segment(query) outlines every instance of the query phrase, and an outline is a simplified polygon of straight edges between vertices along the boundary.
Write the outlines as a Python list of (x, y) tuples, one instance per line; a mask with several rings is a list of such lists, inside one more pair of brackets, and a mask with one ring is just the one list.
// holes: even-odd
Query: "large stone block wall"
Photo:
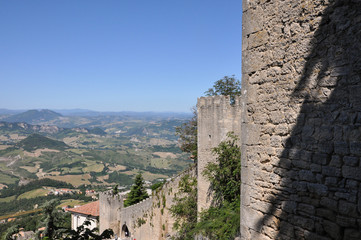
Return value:
[(321, 1), (307, 0), (243, 0), (242, 91), (244, 99), (242, 103), (242, 175), (241, 198), (241, 239), (318, 239), (322, 240), (337, 239), (344, 240), (361, 239), (361, 169), (360, 165), (361, 145), (361, 0), (325, 0)]
[(208, 163), (217, 161), (215, 155), (213, 155), (212, 150), (214, 147), (218, 146), (221, 141), (225, 140), (228, 132), (233, 131), (236, 135), (240, 136), (241, 130), (241, 116), (240, 97), (235, 97), (232, 105), (229, 96), (211, 96), (209, 97), (202, 97), (198, 99), (197, 107), (198, 115), (198, 161), (197, 165), (198, 179), (198, 211), (208, 208), (211, 202), (208, 192), (209, 188), (209, 183), (205, 177), (203, 177), (202, 173)]
[(127, 226), (130, 232), (132, 237), (138, 239), (150, 239), (149, 236), (153, 236), (157, 239), (153, 232), (155, 229), (147, 225), (143, 225), (141, 221), (144, 220), (144, 222), (147, 218), (148, 213), (152, 210), (152, 205), (154, 201), (153, 196), (149, 197), (151, 198), (146, 199), (141, 202), (126, 208), (122, 208), (119, 216), (120, 222), (119, 220), (120, 225), (119, 227), (123, 232), (121, 230), (119, 237), (125, 237), (123, 226)]
[(174, 197), (178, 192), (178, 187), (180, 180), (184, 175), (188, 174), (192, 177), (196, 177), (196, 170), (194, 166), (190, 168), (170, 180), (159, 190), (153, 193), (151, 197), (137, 204), (124, 208), (123, 205), (123, 199), (118, 196), (113, 196), (111, 193), (107, 192), (100, 194), (100, 232), (111, 227), (120, 239), (125, 238), (125, 229), (127, 228), (130, 234), (131, 239), (152, 240), (157, 240), (166, 239), (172, 236), (177, 232), (173, 229), (174, 219), (168, 209), (174, 204)]

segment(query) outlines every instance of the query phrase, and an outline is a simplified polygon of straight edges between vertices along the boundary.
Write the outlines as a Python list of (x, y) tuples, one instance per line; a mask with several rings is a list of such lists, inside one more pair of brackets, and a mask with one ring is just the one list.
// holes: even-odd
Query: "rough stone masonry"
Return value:
[(361, 169), (360, 165), (361, 145), (361, 0), (243, 0), (242, 87), (242, 175), (241, 198), (241, 239), (318, 239), (322, 240), (337, 239), (344, 240), (361, 239)]
[(241, 117), (240, 96), (235, 96), (232, 104), (229, 96), (212, 96), (208, 97), (203, 97), (199, 98), (197, 104), (198, 120), (197, 124), (198, 128), (197, 138), (198, 148), (197, 171), (197, 204), (198, 212), (200, 212), (204, 209), (207, 209), (210, 205), (212, 200), (211, 196), (212, 192), (209, 192), (210, 183), (202, 174), (208, 163), (216, 162), (216, 156), (213, 154), (212, 149), (218, 146), (220, 142), (226, 140), (227, 133), (232, 131), (238, 136), (240, 136), (241, 126)]

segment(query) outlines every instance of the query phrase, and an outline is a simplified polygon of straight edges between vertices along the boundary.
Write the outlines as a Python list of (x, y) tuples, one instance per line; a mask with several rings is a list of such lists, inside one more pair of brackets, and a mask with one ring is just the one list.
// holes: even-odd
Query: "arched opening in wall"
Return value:
[(130, 237), (130, 232), (127, 226), (126, 225), (125, 223), (122, 227), (121, 236), (122, 237)]

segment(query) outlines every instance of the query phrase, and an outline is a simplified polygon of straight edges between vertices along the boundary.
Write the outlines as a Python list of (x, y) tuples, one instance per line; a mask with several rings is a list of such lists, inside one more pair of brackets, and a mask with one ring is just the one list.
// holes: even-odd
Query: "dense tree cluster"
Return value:
[(10, 185), (6, 188), (0, 190), (0, 197), (3, 198), (15, 195), (16, 196), (29, 191), (40, 188), (44, 186), (60, 188), (67, 188), (74, 189), (74, 186), (68, 183), (51, 179), (47, 178), (36, 180), (35, 180), (28, 184), (19, 186), (20, 185), (14, 184)]
[(241, 174), (240, 175), (241, 167), (241, 162), (240, 164), (241, 155), (240, 148), (237, 144), (238, 138), (232, 131), (227, 134), (227, 140), (223, 141), (216, 147), (212, 149), (213, 154), (217, 155), (217, 163), (208, 163), (204, 171), (203, 170), (203, 174), (210, 182), (210, 189), (209, 194), (212, 195), (212, 205), (217, 207), (221, 205), (225, 202), (230, 203), (239, 198), (240, 194)]
[(132, 182), (132, 180), (129, 175), (128, 175), (114, 171), (114, 172), (111, 173), (107, 175), (110, 176), (105, 181), (109, 183), (121, 183), (122, 186), (126, 185), (130, 185)]
[(80, 200), (87, 201), (91, 201), (92, 199), (91, 197), (80, 194), (75, 194), (71, 195), (67, 195), (57, 196), (53, 195), (47, 196), (43, 196), (32, 198), (27, 199), (27, 198), (20, 199), (7, 202), (2, 202), (0, 205), (0, 215), (4, 215), (10, 213), (14, 213), (14, 212), (31, 210), (33, 209), (35, 205), (41, 205), (50, 200), (55, 199), (61, 200), (70, 199)]
[[(23, 215), (21, 218), (17, 218), (16, 220), (9, 222), (1, 224), (0, 225), (0, 239), (3, 239), (6, 234), (7, 230), (17, 225), (24, 229), (24, 231), (36, 231), (37, 229), (37, 227), (41, 217), (40, 212), (34, 212), (36, 213), (31, 213), (27, 215)], [(70, 224), (70, 220), (69, 218), (69, 222)]]
[(241, 85), (240, 81), (235, 78), (235, 75), (230, 76), (232, 77), (227, 76), (215, 82), (212, 88), (210, 88), (205, 92), (206, 96), (224, 95), (225, 96), (234, 96), (241, 95)]

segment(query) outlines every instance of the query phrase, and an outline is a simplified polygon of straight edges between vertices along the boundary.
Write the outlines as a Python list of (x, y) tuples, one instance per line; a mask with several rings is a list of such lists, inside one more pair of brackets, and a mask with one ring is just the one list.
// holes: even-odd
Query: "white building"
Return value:
[(75, 230), (80, 226), (86, 221), (89, 221), (91, 224), (85, 227), (91, 229), (98, 227), (98, 222), (97, 218), (99, 217), (99, 201), (95, 201), (78, 207), (72, 208), (68, 208), (67, 211), (71, 212), (71, 217), (72, 223), (71, 225), (73, 230)]

